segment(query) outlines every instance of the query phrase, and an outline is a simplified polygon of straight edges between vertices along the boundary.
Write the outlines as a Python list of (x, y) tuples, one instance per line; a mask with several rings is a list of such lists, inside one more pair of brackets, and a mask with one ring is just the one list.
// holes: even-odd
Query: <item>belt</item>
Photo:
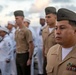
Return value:
[(17, 52), (17, 54), (28, 53), (28, 51), (20, 51), (22, 52)]
[(30, 53), (28, 52), (25, 53), (17, 53), (17, 55), (24, 54)]

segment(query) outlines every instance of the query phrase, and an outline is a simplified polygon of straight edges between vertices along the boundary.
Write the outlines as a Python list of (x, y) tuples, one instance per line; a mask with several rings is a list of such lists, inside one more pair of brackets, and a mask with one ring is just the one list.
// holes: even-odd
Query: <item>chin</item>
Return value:
[(56, 41), (56, 43), (62, 45), (62, 42), (58, 41)]

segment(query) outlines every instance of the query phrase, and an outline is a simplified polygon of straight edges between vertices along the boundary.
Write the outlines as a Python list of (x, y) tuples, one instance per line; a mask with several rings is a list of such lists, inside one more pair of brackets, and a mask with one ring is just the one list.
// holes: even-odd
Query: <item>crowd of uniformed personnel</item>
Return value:
[[(5, 27), (1, 26), (0, 29), (0, 69), (1, 75), (72, 75), (76, 75), (76, 13), (70, 10), (65, 8), (60, 8), (57, 12), (55, 7), (46, 7), (44, 13), (45, 11), (45, 16), (46, 17), (40, 16), (39, 23), (41, 26), (36, 29), (35, 29), (29, 25), (31, 25), (31, 21), (30, 20), (25, 18), (24, 13), (22, 10), (16, 10), (14, 13), (15, 21), (8, 21), (7, 26)], [(37, 74), (35, 72), (35, 68), (37, 68)], [(34, 60), (37, 59), (36, 61)]]

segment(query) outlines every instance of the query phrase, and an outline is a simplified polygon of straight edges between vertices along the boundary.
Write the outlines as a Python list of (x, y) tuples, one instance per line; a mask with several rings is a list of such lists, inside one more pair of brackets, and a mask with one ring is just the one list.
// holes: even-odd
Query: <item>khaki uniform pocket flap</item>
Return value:
[(52, 66), (49, 68), (46, 67), (47, 73), (52, 73), (54, 69), (54, 67)]

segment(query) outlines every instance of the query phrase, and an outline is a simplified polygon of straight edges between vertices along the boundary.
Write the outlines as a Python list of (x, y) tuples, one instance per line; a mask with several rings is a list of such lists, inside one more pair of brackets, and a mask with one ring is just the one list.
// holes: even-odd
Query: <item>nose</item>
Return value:
[(55, 30), (55, 34), (60, 34), (61, 32), (62, 31), (58, 28), (56, 29)]

